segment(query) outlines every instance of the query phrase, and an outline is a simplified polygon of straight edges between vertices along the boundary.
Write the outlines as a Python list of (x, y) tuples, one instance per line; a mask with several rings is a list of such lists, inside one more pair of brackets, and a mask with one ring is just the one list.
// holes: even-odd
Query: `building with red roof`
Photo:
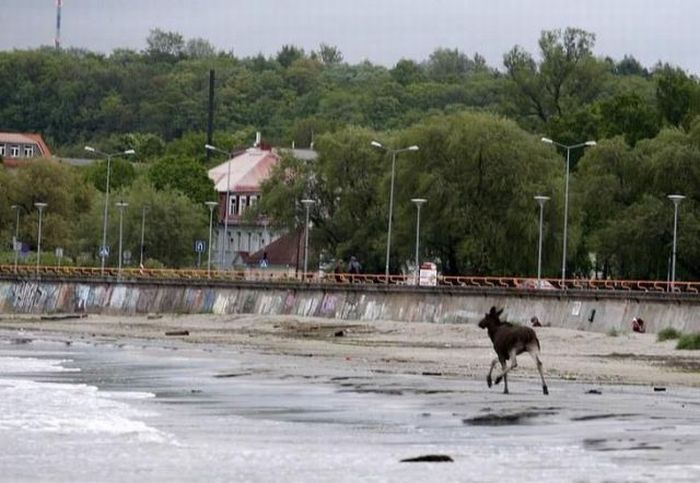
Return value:
[(20, 161), (33, 158), (41, 157), (48, 158), (52, 157), (52, 153), (40, 134), (34, 133), (26, 133), (0, 132), (0, 156), (7, 165), (14, 166)]
[[(256, 204), (261, 198), (261, 183), (268, 178), (273, 167), (281, 160), (281, 156), (269, 146), (261, 143), (256, 143), (259, 147), (254, 147), (234, 154), (230, 159), (208, 171), (208, 176), (212, 180), (219, 195), (219, 204), (216, 243), (211, 249), (218, 255), (211, 262), (220, 268), (258, 265), (266, 253), (271, 265), (290, 268), (298, 264), (299, 240), (298, 233), (291, 234), (272, 230), (267, 219), (262, 217), (253, 220), (245, 219), (245, 211)], [(313, 160), (316, 156), (314, 151), (292, 149), (291, 154), (302, 159)], [(221, 248), (225, 251), (222, 259)], [(228, 207), (226, 201), (228, 195), (229, 200)]]

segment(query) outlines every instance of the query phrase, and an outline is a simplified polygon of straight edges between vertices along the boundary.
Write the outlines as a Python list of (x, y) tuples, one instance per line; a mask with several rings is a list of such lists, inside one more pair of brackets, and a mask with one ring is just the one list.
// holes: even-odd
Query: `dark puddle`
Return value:
[(535, 418), (546, 416), (556, 415), (558, 411), (546, 409), (544, 410), (530, 410), (512, 413), (490, 414), (462, 419), (463, 424), (478, 426), (500, 426), (511, 425), (528, 424)]
[(656, 450), (660, 450), (664, 448), (658, 445), (654, 445), (643, 442), (638, 442), (633, 439), (624, 440), (620, 439), (613, 440), (589, 438), (583, 440), (583, 445), (586, 450), (601, 452), (622, 451), (633, 451)]
[(636, 414), (630, 413), (620, 413), (616, 414), (612, 413), (605, 414), (601, 414), (572, 417), (570, 421), (589, 421), (607, 419), (618, 418), (622, 419), (636, 416)]

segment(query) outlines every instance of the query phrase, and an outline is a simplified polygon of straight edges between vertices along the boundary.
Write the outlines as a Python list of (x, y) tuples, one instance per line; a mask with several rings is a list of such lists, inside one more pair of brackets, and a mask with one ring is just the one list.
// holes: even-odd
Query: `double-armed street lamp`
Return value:
[(212, 276), (211, 275), (211, 258), (212, 232), (213, 216), (213, 212), (214, 208), (219, 204), (214, 201), (208, 201), (204, 203), (209, 209), (210, 213), (209, 222), (209, 230), (208, 249), (207, 272), (208, 277)]
[(417, 151), (420, 149), (416, 144), (405, 148), (397, 149), (391, 149), (386, 147), (377, 141), (372, 141), (370, 145), (383, 150), (390, 154), (392, 158), (391, 175), (389, 212), (388, 221), (386, 258), (385, 273), (385, 283), (389, 282), (390, 251), (391, 247), (391, 234), (392, 226), (393, 208), (394, 186), (395, 171), (396, 157), (398, 153), (409, 151)]
[(104, 274), (105, 261), (108, 254), (106, 237), (107, 237), (108, 212), (110, 188), (111, 162), (113, 157), (134, 155), (136, 150), (130, 149), (113, 153), (106, 153), (89, 146), (85, 146), (84, 150), (107, 158), (107, 169), (105, 195), (105, 199), (103, 219), (103, 223), (102, 244), (100, 248), (101, 266), (101, 274)]
[(552, 144), (562, 148), (566, 150), (566, 165), (565, 188), (564, 220), (563, 231), (563, 245), (561, 282), (563, 288), (566, 277), (567, 234), (568, 212), (569, 184), (570, 162), (570, 151), (577, 148), (596, 145), (596, 141), (588, 141), (572, 145), (566, 145), (542, 136), (541, 141), (545, 143)]
[(227, 162), (227, 173), (225, 207), (223, 218), (224, 218), (224, 232), (221, 245), (220, 264), (220, 269), (225, 269), (225, 253), (227, 250), (229, 245), (228, 240), (228, 220), (230, 212), (230, 181), (232, 157), (232, 153), (209, 144), (205, 144), (205, 150), (217, 152), (228, 155), (229, 159)]
[(115, 204), (119, 209), (119, 240), (118, 267), (118, 277), (121, 277), (122, 267), (122, 263), (123, 251), (122, 247), (123, 235), (123, 213), (124, 209), (128, 206), (128, 202), (120, 201)]
[(538, 254), (537, 277), (537, 289), (542, 288), (541, 283), (542, 250), (543, 230), (543, 212), (545, 203), (551, 198), (549, 196), (538, 195), (533, 197), (539, 203), (539, 231)]
[(308, 247), (309, 225), (309, 213), (310, 207), (316, 202), (311, 199), (302, 199), (301, 202), (305, 207), (305, 234), (304, 257), (304, 270), (303, 275), (305, 281), (308, 268)]
[(414, 198), (410, 200), (416, 205), (417, 209), (416, 237), (415, 260), (415, 284), (420, 286), (420, 262), (419, 258), (420, 238), (420, 213), (422, 205), (426, 203), (428, 199), (420, 198)]
[(43, 210), (47, 207), (47, 203), (43, 202), (35, 202), (34, 205), (38, 210), (38, 233), (37, 248), (37, 252), (36, 273), (38, 278), (39, 271), (41, 251), (42, 229), (42, 216)]
[(673, 290), (675, 281), (676, 267), (676, 258), (677, 236), (678, 212), (680, 202), (685, 199), (685, 195), (676, 194), (672, 194), (667, 196), (674, 203), (674, 215), (673, 234), (672, 257), (671, 277), (670, 286), (672, 292)]

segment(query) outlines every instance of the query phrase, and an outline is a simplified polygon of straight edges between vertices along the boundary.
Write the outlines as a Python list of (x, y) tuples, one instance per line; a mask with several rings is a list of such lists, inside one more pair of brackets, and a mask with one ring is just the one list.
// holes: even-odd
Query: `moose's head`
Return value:
[(492, 306), (489, 312), (485, 314), (485, 317), (477, 324), (480, 328), (484, 329), (494, 325), (498, 325), (501, 323), (500, 316), (504, 309), (497, 310), (495, 306)]

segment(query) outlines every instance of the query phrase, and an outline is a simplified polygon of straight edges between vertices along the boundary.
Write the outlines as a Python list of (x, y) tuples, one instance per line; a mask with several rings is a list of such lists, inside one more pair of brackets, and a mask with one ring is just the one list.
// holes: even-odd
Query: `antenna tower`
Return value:
[(57, 9), (56, 14), (56, 33), (54, 41), (55, 41), (55, 47), (57, 50), (61, 47), (60, 43), (61, 41), (60, 37), (61, 19), (61, 11), (63, 0), (56, 0), (56, 5)]

